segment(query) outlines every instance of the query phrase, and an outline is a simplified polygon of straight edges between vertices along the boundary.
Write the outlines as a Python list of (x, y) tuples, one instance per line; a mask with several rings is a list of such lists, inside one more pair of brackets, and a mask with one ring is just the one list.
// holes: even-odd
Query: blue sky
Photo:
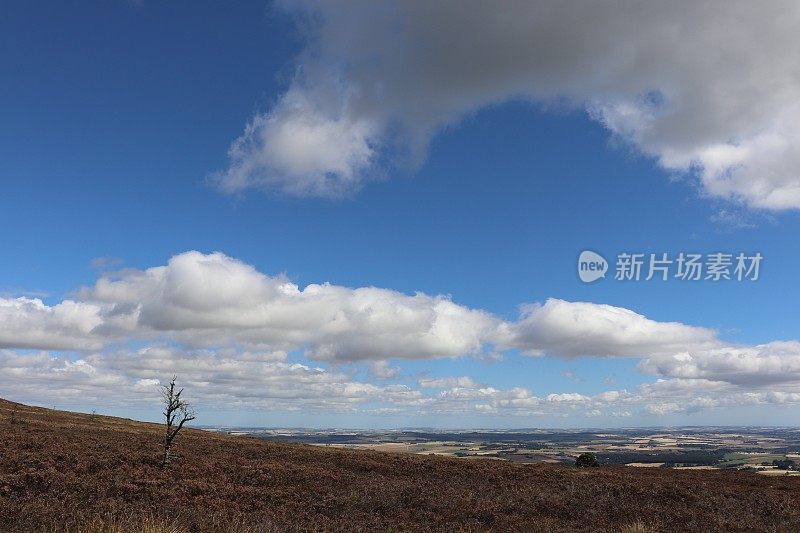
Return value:
[[(404, 67), (428, 61), (391, 52), (421, 29), (384, 37), (374, 56), (399, 69), (389, 77), (352, 48), (341, 13), (300, 3), (157, 3), (148, 1), (6, 6), (0, 25), (0, 61), (6, 74), (0, 84), (0, 207), (7, 222), (0, 227), (0, 295), (9, 302), (0, 318), (0, 349), (11, 399), (151, 418), (153, 380), (164, 379), (200, 351), (212, 361), (206, 373), (182, 375), (205, 415), (200, 423), (326, 426), (467, 426), (496, 427), (794, 423), (800, 374), (797, 312), (798, 219), (790, 186), (798, 176), (771, 165), (766, 186), (757, 155), (737, 161), (720, 178), (706, 146), (729, 143), (757, 154), (760, 138), (708, 115), (716, 130), (687, 148), (644, 123), (618, 122), (627, 86), (611, 98), (605, 85), (589, 95), (525, 62), (511, 69), (532, 76), (524, 90), (487, 67), (486, 80), (426, 80), (409, 68), (413, 96), (403, 97)], [(194, 249), (221, 266), (248, 265), (271, 280), (282, 276), (299, 287), (325, 282), (344, 288), (374, 287), (406, 294), (444, 295), (460, 308), (492, 315), (486, 330), (474, 343), (465, 340), (395, 358), (382, 343), (384, 325), (367, 322), (350, 337), (321, 341), (313, 331), (295, 340), (248, 332), (202, 310), (224, 307), (229, 278), (261, 283), (245, 271), (187, 279), (170, 278), (123, 301), (98, 289), (100, 278), (125, 283)], [(618, 253), (759, 252), (765, 257), (758, 282), (658, 281), (581, 283), (575, 269), (579, 252), (595, 249), (612, 261)], [(208, 298), (178, 326), (161, 323), (143, 312), (129, 318), (137, 325), (109, 325), (124, 305), (172, 310), (170, 279), (181, 289), (194, 286)], [(494, 331), (498, 322), (520, 328), (520, 306), (552, 300), (566, 316), (597, 325), (593, 337), (543, 316), (534, 333), (507, 338)], [(263, 372), (265, 378), (224, 387), (232, 378), (215, 363), (246, 360), (251, 352), (267, 353), (245, 372)], [(693, 329), (679, 347), (663, 348), (662, 322), (715, 331), (712, 342)], [(675, 79), (649, 81), (668, 96), (666, 108), (698, 95), (678, 92), (685, 79), (676, 72)], [(578, 358), (550, 339), (548, 327), (587, 340)], [(55, 310), (65, 300), (78, 302), (88, 322), (65, 318)], [(608, 305), (646, 317), (647, 323), (608, 320)], [(280, 303), (255, 330), (288, 325)], [(142, 349), (169, 350), (154, 363), (136, 363)], [(42, 340), (39, 321), (69, 340)], [(690, 353), (697, 368), (673, 364), (677, 353)], [(280, 374), (294, 363), (317, 377)], [(303, 398), (305, 379), (327, 383)], [(376, 353), (353, 356), (363, 338)], [(423, 379), (470, 378), (427, 387)], [(613, 401), (594, 397), (610, 390), (628, 396)], [(236, 138), (243, 139), (243, 155), (227, 153)], [(373, 17), (369, 6), (358, 5), (352, 17)], [(439, 95), (437, 84), (466, 96)], [(232, 306), (237, 320), (254, 310)], [(246, 124), (254, 124), (254, 138), (242, 138)], [(109, 405), (107, 394), (131, 389)], [(381, 97), (362, 97), (379, 84)], [(750, 104), (772, 110), (768, 98)], [(203, 392), (207, 382), (219, 384), (212, 394)], [(640, 389), (658, 382), (665, 392)], [(794, 137), (776, 125), (775, 136)], [(454, 28), (474, 21), (447, 20)], [(719, 31), (703, 25), (688, 32)], [(378, 377), (380, 365), (395, 371)], [(360, 39), (379, 38), (365, 30)]]

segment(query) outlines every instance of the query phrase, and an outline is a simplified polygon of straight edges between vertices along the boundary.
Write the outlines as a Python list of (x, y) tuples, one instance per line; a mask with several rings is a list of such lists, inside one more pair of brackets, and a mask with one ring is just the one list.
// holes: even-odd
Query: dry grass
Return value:
[(657, 533), (660, 529), (654, 526), (650, 526), (646, 524), (640, 520), (637, 520), (625, 526), (620, 529), (620, 533)]
[(168, 519), (160, 519), (153, 516), (139, 516), (133, 515), (127, 517), (121, 516), (95, 517), (86, 523), (77, 525), (67, 530), (71, 533), (181, 533), (188, 533), (188, 530), (175, 522)]
[(283, 444), (188, 430), (177, 444), (178, 459), (166, 472), (159, 465), (160, 427), (121, 419), (18, 406), (15, 422), (11, 420), (12, 404), (0, 400), (0, 531), (150, 532), (217, 531), (257, 532), (296, 531), (624, 531), (628, 532), (683, 531), (800, 531), (800, 478), (759, 476), (751, 473), (719, 471), (676, 471), (619, 467), (580, 469), (550, 465), (527, 465), (480, 459), (470, 460)]

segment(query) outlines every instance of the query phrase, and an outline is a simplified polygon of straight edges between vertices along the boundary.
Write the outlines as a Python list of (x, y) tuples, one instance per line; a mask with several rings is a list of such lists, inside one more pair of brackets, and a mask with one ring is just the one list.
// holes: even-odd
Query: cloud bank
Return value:
[(330, 196), (354, 191), (376, 176), (389, 149), (405, 151), (412, 160), (422, 161), (431, 137), (485, 106), (516, 100), (581, 109), (619, 138), (654, 159), (667, 171), (696, 175), (705, 194), (772, 210), (800, 208), (800, 43), (795, 34), (800, 21), (800, 5), (790, 0), (755, 3), (739, 0), (625, 2), (621, 0), (581, 3), (550, 0), (485, 2), (477, 0), (431, 2), (419, 0), (400, 2), (281, 0), (277, 5), (302, 21), (306, 45), (296, 60), (296, 74), (289, 88), (266, 113), (255, 116), (230, 151), (230, 166), (217, 177), (220, 188), (231, 193), (255, 186), (293, 195)]
[(623, 419), (638, 413), (654, 416), (686, 414), (715, 408), (796, 404), (800, 401), (800, 392), (779, 390), (745, 390), (724, 382), (701, 379), (663, 379), (628, 390), (609, 390), (596, 394), (570, 392), (539, 394), (526, 387), (498, 388), (480, 384), (467, 377), (450, 377), (420, 381), (418, 388), (404, 384), (374, 384), (358, 379), (346, 372), (287, 362), (286, 354), (266, 352), (235, 352), (200, 350), (182, 350), (166, 346), (153, 346), (137, 350), (89, 354), (77, 360), (51, 352), (17, 353), (11, 350), (0, 350), (0, 383), (4, 396), (41, 403), (103, 407), (148, 406), (159, 402), (158, 384), (166, 377), (178, 372), (182, 384), (192, 391), (192, 399), (205, 410), (242, 408), (280, 412), (329, 413), (353, 413), (383, 415), (402, 414), (414, 416), (437, 415), (478, 415), (557, 418), (602, 416)]
[(0, 299), (0, 343), (7, 348), (89, 350), (128, 340), (173, 340), (196, 349), (238, 346), (275, 350), (303, 350), (308, 358), (324, 361), (384, 361), (388, 359), (424, 359), (486, 354), (488, 350), (518, 348), (532, 355), (637, 357), (701, 350), (722, 346), (713, 330), (672, 322), (656, 322), (627, 309), (601, 304), (550, 299), (542, 304), (525, 304), (517, 321), (507, 322), (484, 310), (465, 307), (444, 296), (419, 293), (409, 295), (383, 288), (367, 287), (353, 288), (315, 282), (302, 288), (285, 277), (267, 275), (242, 262), (221, 253), (205, 254), (193, 250), (173, 257), (164, 265), (141, 270), (129, 269), (100, 277), (94, 285), (77, 290), (78, 300), (66, 300), (51, 307), (34, 298)]
[[(461, 413), (558, 416), (584, 412), (618, 417), (644, 407), (652, 414), (668, 414), (735, 405), (785, 404), (800, 401), (800, 341), (775, 341), (754, 346), (724, 342), (714, 330), (675, 322), (660, 322), (623, 308), (602, 304), (549, 299), (543, 303), (524, 304), (517, 320), (507, 321), (487, 311), (463, 306), (446, 297), (421, 293), (410, 295), (375, 286), (353, 288), (321, 283), (301, 287), (282, 276), (271, 276), (224, 254), (191, 251), (172, 257), (165, 265), (102, 275), (93, 285), (78, 289), (73, 297), (51, 306), (32, 298), (0, 298), (0, 385), (6, 393), (28, 398), (38, 394), (60, 401), (112, 397), (132, 403), (154, 397), (157, 380), (177, 372), (203, 401), (218, 405), (251, 405), (255, 408), (409, 411), (420, 413)], [(486, 360), (515, 349), (532, 356), (526, 364), (536, 365), (537, 357), (638, 357), (640, 371), (659, 378), (634, 390), (612, 390), (591, 396), (573, 391), (537, 394), (526, 388), (497, 389), (474, 375), (405, 377), (399, 361), (470, 357)], [(290, 353), (304, 362), (290, 362)], [(365, 375), (347, 369), (360, 367)]]

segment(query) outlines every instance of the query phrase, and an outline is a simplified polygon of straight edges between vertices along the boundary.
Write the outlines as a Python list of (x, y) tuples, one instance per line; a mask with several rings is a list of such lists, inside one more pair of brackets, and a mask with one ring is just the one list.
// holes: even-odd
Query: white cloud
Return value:
[(674, 402), (667, 402), (661, 403), (648, 405), (645, 409), (649, 414), (658, 415), (662, 415), (671, 414), (677, 412), (681, 410), (681, 406)]
[(600, 393), (595, 396), (595, 399), (606, 402), (614, 402), (620, 399), (624, 395), (620, 391), (613, 390), (607, 391)]
[(312, 102), (304, 92), (291, 89), (269, 114), (256, 116), (247, 127), (243, 135), (234, 143), (229, 152), (231, 162), (227, 171), (217, 176), (220, 187), (227, 192), (235, 192), (254, 185), (295, 195), (313, 195), (320, 196), (339, 195), (357, 187), (375, 157), (376, 127), (369, 120), (355, 116), (346, 109), (340, 109), (333, 115)]
[(499, 339), (502, 343), (525, 350), (534, 355), (544, 354), (571, 357), (583, 355), (604, 356), (643, 356), (656, 353), (672, 354), (682, 350), (718, 346), (719, 342), (713, 330), (672, 322), (658, 322), (624, 308), (586, 302), (569, 302), (557, 299), (549, 299), (543, 304), (524, 305), (519, 322), (504, 325)]
[(585, 402), (589, 400), (589, 398), (585, 396), (578, 393), (559, 393), (557, 394), (549, 394), (546, 398), (548, 402)]
[(430, 378), (421, 379), (418, 381), (418, 385), (423, 388), (440, 389), (465, 388), (475, 388), (477, 385), (470, 377), (464, 376), (458, 377)]
[(103, 343), (94, 335), (94, 330), (103, 322), (98, 305), (66, 300), (52, 307), (46, 305), (38, 298), (0, 298), (0, 348), (6, 347), (40, 349), (58, 348), (63, 349), (98, 349)]
[(528, 389), (519, 387), (503, 390), (490, 387), (478, 387), (468, 388), (456, 387), (442, 392), (426, 407), (427, 411), (447, 414), (460, 413), (493, 413), (514, 416), (542, 416), (555, 411), (542, 404), (542, 399), (538, 397)]
[(239, 261), (218, 253), (205, 255), (195, 251), (172, 257), (166, 266), (124, 272), (116, 278), (105, 277), (80, 292), (84, 298), (110, 308), (117, 329), (129, 326), (132, 334), (169, 335), (182, 342), (195, 346), (230, 344), (264, 345), (274, 349), (297, 349), (305, 346), (307, 356), (315, 359), (356, 361), (370, 359), (451, 357), (480, 351), (485, 339), (496, 326), (498, 320), (488, 313), (459, 306), (443, 296), (430, 296), (420, 293), (410, 296), (391, 290), (369, 287), (355, 289), (327, 284), (311, 284), (302, 289), (283, 277), (270, 277)]
[(0, 387), (3, 391), (3, 397), (9, 398), (28, 399), (37, 402), (67, 399), (84, 400), (99, 394), (109, 399), (114, 397), (114, 391), (118, 391), (118, 397), (126, 402), (133, 402), (140, 396), (120, 388), (125, 384), (125, 380), (117, 375), (100, 371), (95, 366), (83, 359), (72, 360), (66, 357), (43, 352), (29, 353), (24, 354), (9, 350), (0, 350)]
[(712, 196), (742, 200), (752, 206), (776, 210), (800, 207), (800, 75), (800, 42), (796, 37), (800, 6), (791, 0), (778, 0), (762, 3), (723, 0), (631, 3), (620, 0), (584, 4), (553, 0), (485, 2), (478, 0), (432, 2), (417, 0), (396, 3), (284, 0), (279, 5), (304, 20), (306, 47), (297, 59), (297, 73), (289, 89), (270, 111), (254, 118), (244, 135), (232, 145), (230, 168), (220, 176), (220, 187), (231, 192), (255, 185), (294, 194), (328, 195), (358, 188), (381, 159), (383, 146), (400, 144), (420, 160), (432, 135), (472, 112), (492, 104), (518, 99), (541, 103), (559, 102), (586, 111), (613, 133), (659, 161), (666, 170), (683, 172), (696, 169), (704, 190)]
[(641, 361), (640, 368), (647, 372), (667, 377), (697, 380), (707, 380), (720, 381), (744, 387), (760, 387), (791, 383), (800, 384), (800, 342), (775, 342), (752, 346), (726, 346), (713, 349), (651, 356)]
[(378, 379), (389, 379), (398, 377), (401, 374), (402, 370), (399, 366), (390, 366), (389, 361), (380, 360), (370, 363), (369, 370), (370, 375)]

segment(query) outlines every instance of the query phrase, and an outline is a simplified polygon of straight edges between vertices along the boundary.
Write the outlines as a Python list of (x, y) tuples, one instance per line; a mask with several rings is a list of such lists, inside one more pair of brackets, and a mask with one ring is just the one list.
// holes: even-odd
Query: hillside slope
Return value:
[(274, 531), (301, 530), (392, 531), (422, 530), (626, 531), (800, 531), (800, 483), (797, 478), (766, 477), (740, 472), (702, 471), (685, 472), (617, 467), (590, 469), (395, 454), (276, 443), (188, 430), (177, 445), (179, 457), (167, 472), (158, 466), (160, 426), (121, 419), (33, 408), (0, 400), (0, 531), (117, 531), (149, 529), (153, 531)]

